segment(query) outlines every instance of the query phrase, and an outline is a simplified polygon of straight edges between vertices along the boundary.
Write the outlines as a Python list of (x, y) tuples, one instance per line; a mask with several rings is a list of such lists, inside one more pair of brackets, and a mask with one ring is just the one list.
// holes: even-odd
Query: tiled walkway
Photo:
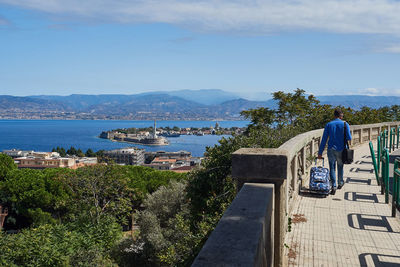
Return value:
[(385, 203), (384, 195), (380, 195), (380, 188), (377, 184), (373, 170), (368, 144), (356, 148), (354, 164), (346, 165), (344, 174), (345, 186), (334, 194), (324, 198), (306, 194), (301, 196), (293, 209), (291, 231), (286, 237), (286, 243), (289, 247), (288, 259), (290, 266), (400, 266), (400, 223), (399, 219), (391, 217), (391, 207)]

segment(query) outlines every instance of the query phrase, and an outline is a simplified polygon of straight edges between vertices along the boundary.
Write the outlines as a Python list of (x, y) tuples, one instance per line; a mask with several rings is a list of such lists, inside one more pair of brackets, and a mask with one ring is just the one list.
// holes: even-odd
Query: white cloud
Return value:
[(364, 95), (377, 96), (400, 96), (400, 89), (392, 89), (374, 88), (364, 88), (366, 89), (359, 90), (359, 93)]
[(76, 16), (88, 19), (125, 23), (150, 22), (168, 23), (193, 28), (204, 31), (241, 31), (253, 33), (265, 33), (283, 31), (310, 30), (341, 33), (374, 33), (400, 35), (400, 2), (393, 0), (277, 0), (191, 0), (59, 0), (0, 0), (1, 3), (62, 15)]
[(391, 45), (384, 48), (379, 51), (380, 52), (389, 53), (400, 54), (400, 44), (396, 44), (398, 45)]

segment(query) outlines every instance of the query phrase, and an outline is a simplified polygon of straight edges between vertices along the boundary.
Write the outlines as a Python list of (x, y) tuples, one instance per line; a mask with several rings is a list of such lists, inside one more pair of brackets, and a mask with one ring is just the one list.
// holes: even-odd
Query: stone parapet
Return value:
[(273, 266), (274, 248), (273, 236), (274, 232), (274, 185), (266, 184), (250, 183), (252, 184), (244, 184), (234, 200), (221, 219), (193, 263), (193, 267), (226, 266)]

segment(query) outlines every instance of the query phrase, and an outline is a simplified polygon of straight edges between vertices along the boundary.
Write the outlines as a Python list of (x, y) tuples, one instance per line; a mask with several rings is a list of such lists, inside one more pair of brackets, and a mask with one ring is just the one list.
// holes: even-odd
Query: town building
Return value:
[(155, 157), (159, 157), (176, 158), (174, 159), (181, 158), (189, 158), (192, 156), (190, 152), (182, 150), (178, 151), (172, 152), (161, 151), (151, 152), (146, 152), (146, 157), (151, 156)]
[(149, 167), (158, 170), (168, 170), (178, 172), (188, 172), (194, 168), (198, 168), (201, 164), (202, 158), (196, 157), (192, 157), (191, 152), (180, 150), (182, 151), (166, 152), (167, 151), (147, 152), (145, 154), (145, 162), (147, 163), (142, 166)]
[(38, 156), (28, 155), (30, 156), (16, 158), (14, 159), (19, 168), (43, 169), (46, 168), (55, 168), (64, 167), (74, 169), (76, 168), (76, 162), (74, 158), (55, 157), (43, 156)]
[(7, 155), (13, 158), (24, 157), (28, 156), (31, 153), (35, 151), (27, 151), (15, 149), (10, 149), (12, 150), (3, 150), (2, 153)]
[(55, 168), (67, 168), (74, 169), (85, 166), (93, 165), (97, 164), (97, 157), (85, 157), (81, 158), (77, 157), (60, 157), (60, 154), (57, 152), (41, 152), (30, 150), (32, 151), (25, 151), (14, 149), (10, 150), (4, 150), (3, 153), (8, 155), (13, 158), (15, 163), (17, 164), (18, 168), (30, 168), (34, 169)]
[(113, 160), (114, 162), (118, 164), (129, 165), (143, 165), (144, 163), (144, 149), (140, 149), (133, 147), (128, 147), (130, 148), (114, 149), (116, 150), (106, 151), (104, 152), (104, 156), (109, 159)]
[(86, 166), (90, 166), (98, 164), (98, 160), (97, 157), (83, 157), (81, 158), (77, 158), (76, 161), (76, 166), (77, 168)]

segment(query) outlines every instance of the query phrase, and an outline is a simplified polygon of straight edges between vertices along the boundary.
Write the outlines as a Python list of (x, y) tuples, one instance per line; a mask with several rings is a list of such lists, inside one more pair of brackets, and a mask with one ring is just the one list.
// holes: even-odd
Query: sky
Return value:
[(394, 0), (233, 0), (62, 0), (0, 0), (0, 95), (22, 96), (43, 94), (52, 95), (87, 94), (132, 94), (151, 91), (162, 91), (188, 89), (220, 89), (238, 94), (249, 99), (271, 99), (271, 93), (279, 90), (289, 92), (299, 88), (316, 95), (359, 94), (400, 96), (400, 0)]

